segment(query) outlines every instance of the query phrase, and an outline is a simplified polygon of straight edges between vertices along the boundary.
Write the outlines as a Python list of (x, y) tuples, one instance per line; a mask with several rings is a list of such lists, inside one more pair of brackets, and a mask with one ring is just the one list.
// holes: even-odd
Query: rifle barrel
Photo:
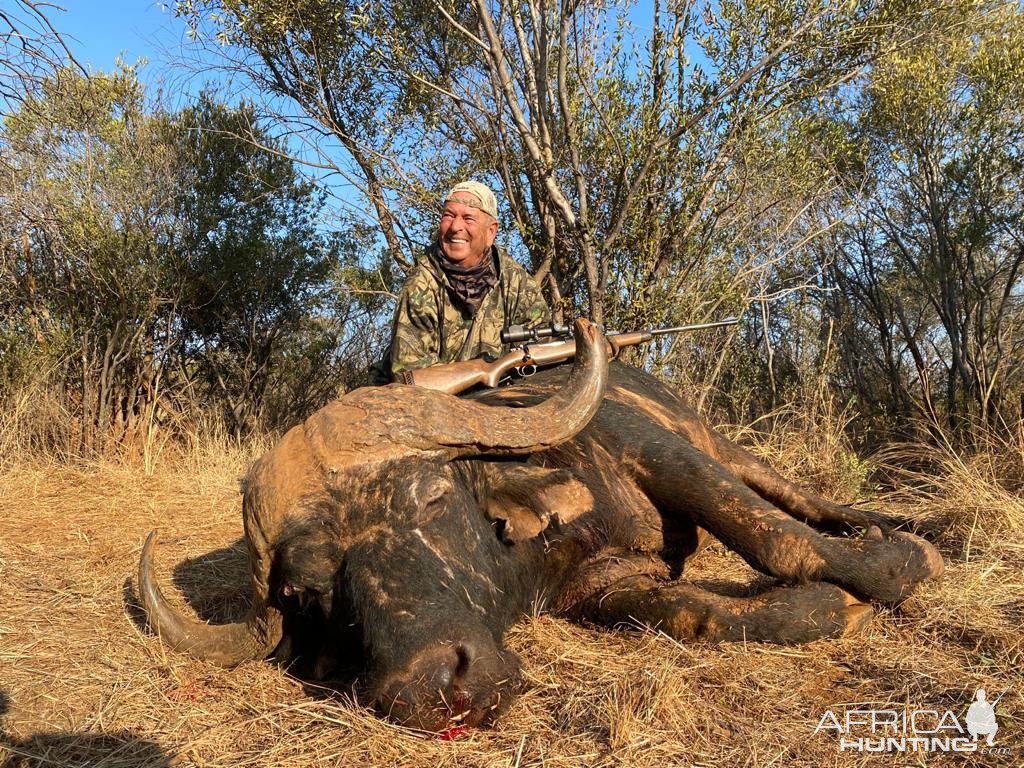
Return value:
[(739, 324), (739, 319), (734, 317), (723, 320), (705, 323), (680, 326), (668, 328), (654, 329), (647, 331), (654, 336), (657, 336), (681, 332), (701, 330), (734, 325)]
[[(535, 342), (555, 337), (571, 335), (571, 330), (568, 326), (552, 322), (547, 324), (532, 328), (528, 328), (524, 325), (514, 325), (501, 329), (500, 338), (503, 344), (516, 344), (524, 342)], [(653, 337), (680, 332), (694, 331), (736, 325), (740, 321), (734, 317), (723, 320), (705, 323), (633, 332), (610, 333), (609, 336), (621, 336), (633, 333), (640, 333), (646, 341)]]

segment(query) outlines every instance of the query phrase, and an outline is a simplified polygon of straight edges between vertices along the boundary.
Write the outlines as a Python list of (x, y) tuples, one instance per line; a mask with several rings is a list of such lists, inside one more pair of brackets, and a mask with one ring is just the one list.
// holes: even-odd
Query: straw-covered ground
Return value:
[[(757, 645), (682, 646), (659, 634), (588, 629), (543, 616), (522, 621), (507, 641), (524, 659), (529, 688), (495, 729), (471, 731), (447, 742), (386, 724), (346, 698), (322, 696), (265, 662), (226, 671), (167, 651), (138, 624), (134, 573), (143, 538), (155, 526), (163, 533), (158, 559), (164, 590), (208, 620), (221, 620), (244, 611), (245, 560), (237, 544), (241, 531), (237, 482), (249, 459), (237, 452), (208, 450), (145, 473), (129, 464), (7, 464), (0, 476), (0, 767), (43, 766), (425, 766), (767, 766), (1024, 765), (1022, 662), (1024, 606), (1024, 498), (996, 484), (992, 465), (933, 460), (934, 483), (918, 475), (896, 479), (901, 492), (874, 501), (916, 517), (932, 530), (948, 562), (943, 581), (928, 585), (897, 610), (880, 610), (864, 635), (792, 648)], [(840, 751), (840, 736), (826, 712), (841, 725), (854, 710), (950, 711), (961, 723), (979, 686), (995, 699), (999, 725), (995, 751), (963, 754)], [(750, 580), (754, 574), (736, 559), (713, 547), (695, 567), (704, 578)], [(918, 715), (919, 731), (936, 725), (927, 715)], [(866, 727), (854, 725), (850, 737), (867, 736)]]

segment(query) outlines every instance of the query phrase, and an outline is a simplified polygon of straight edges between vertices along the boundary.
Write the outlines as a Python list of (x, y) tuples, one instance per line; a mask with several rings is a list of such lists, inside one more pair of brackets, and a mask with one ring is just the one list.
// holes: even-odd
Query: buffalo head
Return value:
[(589, 423), (602, 401), (607, 377), (607, 345), (595, 326), (579, 320), (575, 328), (578, 354), (567, 387), (540, 404), (524, 408), (494, 407), (403, 384), (357, 390), (330, 404), (291, 431), (251, 469), (244, 486), (243, 519), (250, 560), (253, 601), (249, 616), (240, 623), (212, 626), (187, 619), (168, 605), (152, 574), (153, 533), (144, 547), (139, 568), (140, 595), (151, 626), (173, 647), (226, 666), (270, 655), (292, 657), (296, 642), (311, 650), (324, 674), (336, 663), (361, 667), (361, 688), (379, 711), (404, 724), (436, 731), (454, 722), (485, 723), (508, 702), (519, 680), (518, 660), (502, 646), (501, 637), (540, 582), (535, 563), (522, 553), (550, 516), (577, 513), (589, 507), (589, 492), (565, 470), (549, 470), (506, 460), (554, 447), (572, 438)]

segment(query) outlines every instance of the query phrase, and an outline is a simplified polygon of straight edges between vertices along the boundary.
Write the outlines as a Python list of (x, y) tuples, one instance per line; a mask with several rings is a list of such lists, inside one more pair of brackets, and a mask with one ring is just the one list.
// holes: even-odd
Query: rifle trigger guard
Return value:
[(531, 363), (519, 367), (517, 370), (520, 376), (525, 378), (533, 375), (537, 372), (538, 368), (536, 364)]

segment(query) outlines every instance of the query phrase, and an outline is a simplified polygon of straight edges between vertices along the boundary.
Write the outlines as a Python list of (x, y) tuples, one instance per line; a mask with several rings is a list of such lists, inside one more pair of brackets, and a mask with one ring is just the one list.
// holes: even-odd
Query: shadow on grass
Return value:
[[(213, 623), (226, 623), (244, 619), (250, 604), (250, 583), (248, 554), (245, 539), (239, 538), (231, 544), (196, 557), (185, 559), (174, 566), (170, 584), (161, 581), (161, 589), (170, 597), (175, 591), (181, 595), (200, 620)], [(138, 626), (145, 627), (145, 621), (137, 591), (137, 574), (133, 573), (124, 581), (123, 600), (127, 613)], [(160, 561), (161, 550), (158, 544), (154, 553), (154, 561)]]
[(240, 538), (231, 544), (200, 556), (186, 559), (173, 567), (173, 584), (201, 620), (212, 623), (227, 623), (241, 620), (246, 616), (251, 600), (248, 550), (244, 538)]
[[(129, 768), (171, 768), (173, 761), (160, 745), (129, 732), (117, 731), (106, 733), (94, 732), (38, 733), (23, 740), (8, 736), (5, 729), (0, 726), (0, 768), (39, 768), (58, 765), (68, 768)], [(9, 708), (9, 697), (0, 690), (0, 718), (5, 716)]]
[[(364, 670), (359, 629), (345, 625), (333, 626), (318, 615), (286, 614), (284, 618), (284, 638), (268, 660), (300, 683), (311, 698), (351, 700), (357, 678)], [(250, 606), (249, 558), (245, 540), (240, 538), (231, 544), (197, 557), (188, 558), (174, 565), (170, 584), (161, 585), (168, 598), (176, 591), (200, 620), (215, 625), (245, 620)], [(137, 575), (125, 578), (122, 589), (122, 599), (125, 611), (133, 623), (145, 633), (150, 631), (137, 589)]]
[[(217, 624), (243, 620), (250, 606), (250, 589), (248, 555), (244, 539), (240, 538), (231, 544), (200, 556), (184, 560), (174, 566), (171, 584), (160, 584), (165, 594), (179, 593), (201, 621)], [(144, 632), (148, 625), (138, 592), (137, 573), (125, 578), (122, 588), (122, 602), (129, 619)], [(160, 556), (158, 547), (155, 557)]]

